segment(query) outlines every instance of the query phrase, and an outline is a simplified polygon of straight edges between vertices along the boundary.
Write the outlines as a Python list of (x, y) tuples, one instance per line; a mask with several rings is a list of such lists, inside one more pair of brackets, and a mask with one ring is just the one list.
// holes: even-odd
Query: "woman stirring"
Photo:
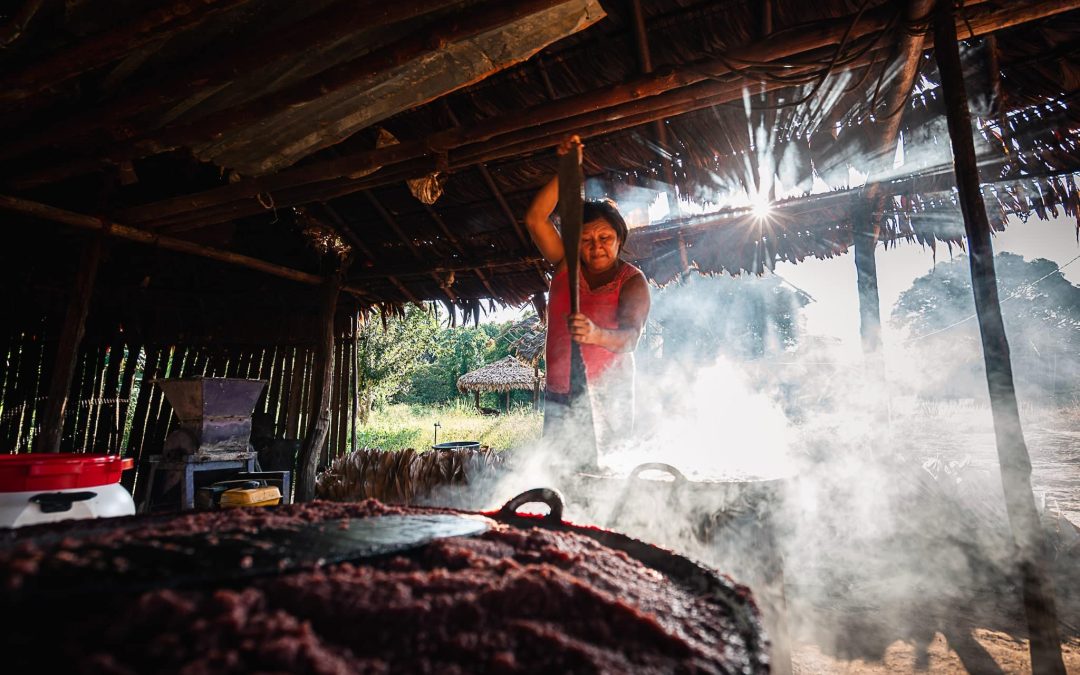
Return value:
[[(542, 254), (556, 268), (549, 292), (546, 349), (547, 384), (544, 435), (569, 444), (571, 451), (579, 433), (595, 432), (597, 448), (609, 448), (632, 433), (634, 413), (634, 352), (648, 315), (650, 300), (647, 282), (642, 271), (619, 258), (629, 230), (612, 200), (585, 202), (580, 245), (580, 313), (570, 313), (569, 283), (562, 238), (550, 219), (558, 200), (558, 180), (556, 176), (536, 194), (526, 216), (526, 223), (532, 239)], [(576, 426), (570, 414), (571, 342), (579, 344), (592, 411), (593, 431)], [(572, 136), (558, 147), (558, 155), (582, 151), (583, 146), (578, 136)]]

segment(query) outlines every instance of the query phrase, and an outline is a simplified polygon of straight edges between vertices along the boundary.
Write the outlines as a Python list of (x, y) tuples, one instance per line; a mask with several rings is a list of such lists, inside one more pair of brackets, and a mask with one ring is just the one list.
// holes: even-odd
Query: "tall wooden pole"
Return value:
[(37, 439), (36, 452), (59, 452), (70, 390), (85, 326), (85, 321), (90, 304), (103, 247), (102, 236), (91, 236), (83, 249), (73, 285), (56, 350), (40, 434)]
[(981, 337), (1007, 514), (1018, 557), (1018, 565), (1022, 580), (1024, 606), (1029, 630), (1032, 667), (1034, 674), (1065, 674), (1060, 648), (1060, 641), (1052, 582), (1044, 564), (1045, 541), (1030, 482), (1031, 464), (1022, 431), (1013, 381), (1009, 349), (1000, 310), (989, 224), (981, 194), (971, 121), (963, 77), (953, 13), (953, 0), (938, 0), (934, 20), (935, 57), (940, 71), (961, 210), (964, 218), (975, 303)]
[(331, 422), (331, 400), (333, 391), (334, 355), (335, 340), (334, 321), (337, 302), (341, 289), (343, 273), (339, 268), (324, 284), (320, 313), (319, 333), (313, 370), (314, 384), (314, 394), (311, 407), (311, 421), (304, 439), (297, 464), (296, 502), (312, 501), (315, 496), (315, 480), (318, 461), (328, 436)]
[(358, 312), (354, 312), (352, 320), (352, 350), (351, 354), (353, 375), (352, 382), (352, 395), (351, 436), (351, 449), (354, 451), (358, 449), (357, 422), (360, 408), (360, 386), (359, 363), (359, 345), (360, 317)]
[[(863, 350), (879, 377), (883, 363), (879, 357), (882, 345), (879, 290), (876, 261), (876, 250), (886, 196), (881, 183), (875, 181), (870, 184), (866, 192), (867, 209), (856, 212), (853, 237), (860, 315), (860, 332)], [(905, 15), (906, 29), (901, 31), (897, 61), (899, 69), (885, 102), (884, 119), (881, 123), (880, 138), (874, 159), (878, 167), (889, 167), (895, 151), (904, 111), (918, 71), (923, 52), (924, 28), (933, 6), (933, 0), (909, 0)]]

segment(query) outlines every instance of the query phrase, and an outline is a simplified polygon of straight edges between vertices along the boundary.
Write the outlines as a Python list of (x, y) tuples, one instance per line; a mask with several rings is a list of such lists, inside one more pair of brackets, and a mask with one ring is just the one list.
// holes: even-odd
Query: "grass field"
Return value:
[(428, 406), (397, 404), (373, 410), (368, 424), (358, 429), (359, 446), (391, 450), (411, 447), (421, 449), (429, 447), (434, 441), (435, 423), (439, 423), (438, 442), (461, 441), (476, 441), (499, 450), (509, 449), (540, 437), (543, 417), (528, 406), (514, 407), (509, 415), (481, 416), (472, 405), (458, 403), (445, 406)]

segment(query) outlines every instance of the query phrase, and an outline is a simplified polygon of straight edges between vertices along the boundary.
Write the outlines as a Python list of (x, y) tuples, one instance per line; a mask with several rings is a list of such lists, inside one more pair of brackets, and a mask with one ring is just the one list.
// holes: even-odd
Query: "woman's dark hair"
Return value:
[(620, 252), (628, 237), (628, 228), (614, 201), (610, 199), (602, 199), (604, 200), (585, 201), (583, 211), (583, 222), (587, 223), (602, 218), (610, 224), (616, 233)]

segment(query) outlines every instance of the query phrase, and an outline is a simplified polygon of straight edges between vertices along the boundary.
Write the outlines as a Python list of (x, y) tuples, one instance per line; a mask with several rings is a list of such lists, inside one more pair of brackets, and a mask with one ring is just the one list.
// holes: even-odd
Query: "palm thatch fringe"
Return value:
[(363, 448), (335, 459), (328, 470), (316, 477), (316, 498), (336, 501), (356, 501), (371, 498), (388, 503), (409, 504), (426, 499), (438, 488), (448, 486), (464, 486), (492, 476), (507, 462), (504, 454), (487, 447), (476, 449), (431, 450), (423, 452), (410, 448), (397, 451)]

